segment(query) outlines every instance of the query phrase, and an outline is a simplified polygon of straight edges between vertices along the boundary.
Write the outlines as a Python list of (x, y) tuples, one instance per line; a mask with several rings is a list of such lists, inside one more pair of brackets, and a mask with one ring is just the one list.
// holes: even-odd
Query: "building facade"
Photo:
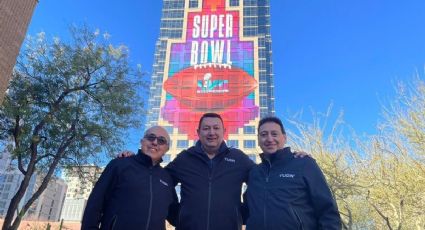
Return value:
[[(65, 196), (67, 189), (66, 183), (62, 179), (58, 178), (53, 178), (49, 183), (49, 184), (40, 197), (33, 204), (28, 211), (26, 219), (30, 220), (47, 221), (59, 221), (60, 219), (62, 209), (64, 204)], [(37, 177), (36, 184), (38, 189), (38, 183), (42, 183), (42, 178)]]
[[(51, 221), (58, 221), (60, 216), (64, 201), (67, 187), (65, 183), (62, 179), (56, 178), (50, 181), (45, 191), (40, 196), (31, 206), (28, 210), (24, 218), (24, 219), (28, 220)], [(14, 170), (0, 173), (0, 218), (6, 217), (5, 216), (11, 200), (16, 193), (24, 176), (20, 171)], [(42, 182), (42, 178), (36, 174), (34, 174), (31, 179), (27, 190), (22, 200), (19, 205), (20, 209), (27, 202), (36, 191)]]
[(8, 86), (9, 81), (12, 75), (12, 71), (16, 61), (16, 59), (25, 36), (27, 28), (38, 0), (1, 0), (0, 3), (0, 103), (2, 102), (4, 94)]
[(92, 190), (96, 182), (100, 176), (103, 170), (104, 169), (97, 166), (86, 165), (88, 166), (71, 167), (65, 170), (63, 177), (68, 186), (68, 188), (64, 204), (62, 211), (61, 219), (68, 221), (81, 221), (87, 201)]
[(199, 120), (203, 113), (214, 112), (221, 114), (226, 128), (225, 139), (228, 145), (241, 149), (253, 159), (260, 150), (257, 146), (256, 126), (262, 117), (274, 114), (274, 92), (270, 27), (270, 0), (163, 0), (163, 5), (160, 32), (156, 45), (148, 106), (149, 113), (147, 118), (146, 127), (161, 125), (165, 127), (171, 135), (171, 147), (168, 155), (163, 159), (165, 163), (171, 161), (180, 151), (193, 145), (197, 138), (196, 130)]

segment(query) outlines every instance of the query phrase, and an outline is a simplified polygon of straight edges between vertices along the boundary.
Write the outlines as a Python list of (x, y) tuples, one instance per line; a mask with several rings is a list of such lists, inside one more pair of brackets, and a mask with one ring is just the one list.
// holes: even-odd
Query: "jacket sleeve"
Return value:
[[(174, 226), (178, 226), (178, 219), (180, 210), (180, 206), (177, 195), (174, 187), (174, 199), (172, 204), (170, 205), (168, 214), (167, 219), (170, 224)], [(171, 177), (173, 182), (173, 186), (175, 187), (180, 181), (178, 175), (179, 160), (180, 156), (184, 151), (183, 151), (171, 162), (165, 167), (165, 168)]]
[[(243, 154), (244, 166), (245, 173), (244, 180), (245, 184), (247, 184), (249, 177), (251, 169), (253, 168), (255, 164), (246, 154), (242, 153)], [(247, 201), (247, 196), (246, 191), (247, 190), (243, 191), (243, 197), (242, 195), (243, 200), (242, 202), (241, 213), (243, 221), (244, 226), (249, 216), (249, 209)], [(246, 185), (245, 188), (246, 190)]]
[(341, 230), (341, 221), (337, 205), (335, 201), (329, 188), (325, 178), (321, 170), (314, 159), (306, 158), (307, 162), (305, 166), (304, 171), (305, 178), (307, 182), (310, 196), (317, 218), (318, 224), (318, 229), (335, 230)]
[(168, 172), (172, 178), (174, 186), (176, 186), (180, 181), (178, 175), (178, 170), (180, 158), (180, 155), (184, 153), (184, 151), (180, 153), (179, 153), (175, 159), (168, 164), (165, 168)]
[(176, 227), (177, 225), (179, 213), (179, 208), (180, 208), (179, 204), (178, 199), (175, 188), (173, 190), (173, 200), (172, 205), (171, 203), (169, 207), (167, 219), (170, 224)]
[(99, 226), (104, 210), (105, 201), (108, 197), (113, 188), (113, 184), (115, 183), (116, 173), (116, 164), (117, 160), (112, 160), (107, 166), (96, 183), (90, 195), (84, 212), (81, 229), (84, 230), (100, 229)]
[(246, 190), (243, 194), (243, 201), (241, 209), (241, 213), (243, 222), (243, 225), (246, 225), (248, 217), (249, 217), (249, 209), (247, 199), (247, 197)]

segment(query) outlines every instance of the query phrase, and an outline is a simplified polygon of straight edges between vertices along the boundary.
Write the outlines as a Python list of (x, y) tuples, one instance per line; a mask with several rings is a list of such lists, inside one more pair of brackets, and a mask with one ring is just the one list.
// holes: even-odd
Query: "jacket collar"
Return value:
[(285, 162), (289, 161), (294, 158), (291, 150), (290, 147), (286, 147), (284, 148), (279, 150), (272, 154), (269, 154), (261, 153), (260, 156), (263, 163), (269, 162), (272, 164), (279, 162)]
[[(208, 160), (210, 160), (207, 154), (202, 147), (202, 145), (200, 141), (198, 140), (195, 145), (195, 146), (190, 149), (195, 150), (193, 151), (188, 151), (194, 153), (197, 155), (201, 156), (201, 158)], [(216, 160), (217, 160), (223, 157), (229, 150), (229, 149), (224, 141), (223, 141), (220, 146), (218, 152), (213, 159)]]
[[(140, 149), (139, 148), (137, 155), (135, 156), (135, 160), (140, 163), (148, 167), (149, 167), (153, 166), (153, 163), (151, 157), (147, 155)], [(161, 158), (157, 165), (154, 166), (157, 166), (162, 162), (162, 158)]]
[[(195, 151), (199, 153), (203, 153), (206, 154), (206, 153), (203, 148), (201, 142), (198, 140), (196, 143), (195, 147)], [(226, 152), (227, 152), (228, 148), (225, 142), (223, 141), (220, 146), (218, 152), (217, 156), (218, 155), (222, 154)]]

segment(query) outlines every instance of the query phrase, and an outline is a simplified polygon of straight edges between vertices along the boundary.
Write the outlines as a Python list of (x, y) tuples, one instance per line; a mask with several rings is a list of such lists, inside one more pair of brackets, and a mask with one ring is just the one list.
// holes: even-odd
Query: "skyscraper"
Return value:
[(2, 102), (5, 91), (7, 89), (9, 81), (12, 75), (12, 71), (16, 61), (17, 56), (24, 38), (34, 9), (38, 1), (39, 0), (1, 0), (0, 3), (0, 103)]
[(259, 150), (256, 141), (256, 126), (260, 118), (269, 115), (274, 115), (274, 93), (270, 28), (270, 0), (163, 0), (160, 34), (156, 44), (148, 107), (147, 127), (154, 125), (161, 125), (167, 128), (171, 136), (172, 141), (169, 155), (165, 156), (165, 162), (172, 160), (178, 152), (192, 145), (197, 138), (196, 131), (200, 116), (206, 112), (215, 112), (222, 115), (227, 130), (225, 138), (229, 146), (240, 148), (253, 158)]

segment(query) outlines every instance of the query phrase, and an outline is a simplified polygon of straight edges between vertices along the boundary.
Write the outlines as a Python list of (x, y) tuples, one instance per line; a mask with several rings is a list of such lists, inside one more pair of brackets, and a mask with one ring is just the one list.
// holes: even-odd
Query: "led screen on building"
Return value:
[(164, 76), (163, 88), (166, 94), (161, 103), (161, 118), (178, 129), (179, 133), (187, 134), (189, 139), (197, 139), (196, 131), (199, 119), (206, 112), (215, 112), (222, 115), (227, 129), (227, 134), (237, 133), (239, 129), (259, 116), (258, 88), (257, 39), (252, 37), (248, 38), (243, 37), (242, 25), (243, 13), (240, 7), (232, 7), (226, 6), (226, 0), (204, 0), (198, 9), (186, 9), (185, 16), (184, 35), (182, 40), (170, 40), (167, 49), (167, 59)]

